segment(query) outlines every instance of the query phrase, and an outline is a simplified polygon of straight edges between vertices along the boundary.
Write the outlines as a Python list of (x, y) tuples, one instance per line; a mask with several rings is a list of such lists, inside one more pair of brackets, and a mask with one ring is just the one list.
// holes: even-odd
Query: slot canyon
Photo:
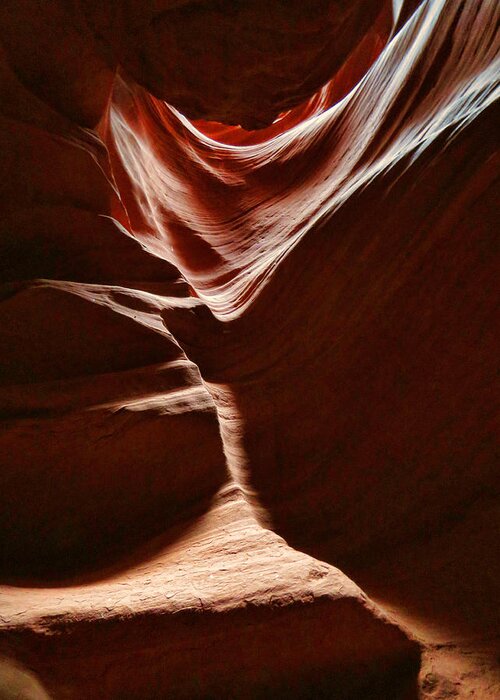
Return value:
[(488, 0), (1, 0), (0, 22), (0, 700), (268, 700), (499, 700), (500, 694), (498, 383), (498, 263), (499, 3)]

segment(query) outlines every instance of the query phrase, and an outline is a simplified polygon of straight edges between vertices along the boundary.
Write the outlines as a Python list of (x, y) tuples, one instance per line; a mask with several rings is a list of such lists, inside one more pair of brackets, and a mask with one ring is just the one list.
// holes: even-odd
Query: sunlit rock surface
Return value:
[(494, 666), (498, 580), (494, 406), (496, 269), (493, 256), (498, 225), (496, 177), (498, 7), (487, 0), (403, 2), (389, 3), (127, 2), (7, 2), (0, 9), (1, 172), (0, 189), (0, 459), (1, 568), (0, 607), (0, 683), (24, 683), (32, 671), (54, 698), (265, 697), (496, 698), (500, 690)]
[(273, 533), (260, 527), (236, 489), (226, 489), (220, 493), (210, 513), (163, 535), (123, 564), (121, 569), (102, 572), (99, 581), (68, 580), (63, 587), (31, 589), (1, 588), (3, 624), (0, 633), (0, 650), (17, 648), (17, 660), (34, 669), (46, 689), (55, 697), (150, 698), (169, 697), (190, 698), (223, 697), (259, 698), (274, 697), (374, 697), (413, 697), (420, 650), (366, 598), (358, 588), (338, 570), (295, 551)]
[[(498, 9), (493, 3), (423, 3), (407, 18), (354, 89), (337, 103), (336, 78), (299, 115), (285, 115), (276, 131), (249, 138), (241, 130), (191, 123), (135, 86), (119, 89), (111, 117), (113, 138), (129, 176), (128, 193), (145, 191), (134, 231), (140, 241), (178, 266), (199, 296), (185, 309), (164, 312), (165, 323), (203, 373), (215, 400), (231, 469), (261, 512), (262, 518), (297, 547), (338, 564), (405, 618), (426, 621), (441, 641), (469, 635), (494, 635), (499, 621), (491, 616), (490, 601), (497, 596), (498, 565), (489, 522), (498, 522), (493, 494), (498, 481), (493, 406), (497, 340), (494, 312), (499, 284), (494, 255), (497, 226), (496, 152), (498, 39), (496, 32)], [(389, 569), (395, 578), (381, 576)]]

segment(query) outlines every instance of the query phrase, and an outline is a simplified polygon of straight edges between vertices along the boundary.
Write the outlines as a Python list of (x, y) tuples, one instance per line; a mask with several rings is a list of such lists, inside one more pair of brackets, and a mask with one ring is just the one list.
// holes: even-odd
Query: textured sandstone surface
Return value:
[[(190, 510), (201, 510), (227, 477), (215, 410), (194, 365), (190, 363), (161, 323), (161, 308), (190, 292), (174, 267), (148, 253), (126, 231), (127, 219), (111, 176), (106, 149), (97, 134), (81, 126), (100, 120), (108, 95), (92, 122), (88, 114), (88, 98), (94, 87), (95, 52), (85, 48), (89, 40), (85, 33), (66, 36), (73, 50), (59, 40), (65, 24), (72, 26), (62, 5), (50, 3), (45, 12), (28, 2), (14, 8), (2, 6), (4, 57), (0, 70), (2, 97), (0, 112), (2, 149), (0, 195), (0, 407), (1, 501), (0, 568), (3, 578), (19, 580), (62, 576), (73, 570), (94, 566), (157, 534)], [(50, 27), (46, 45), (29, 50), (35, 24), (42, 35), (44, 26)], [(84, 65), (76, 69), (75, 54)], [(55, 54), (46, 49), (53, 41)], [(88, 86), (80, 84), (83, 72)]]
[(126, 72), (157, 97), (164, 99), (191, 118), (202, 118), (253, 129), (268, 125), (280, 114), (301, 103), (327, 82), (340, 67), (368, 30), (377, 15), (382, 14), (388, 26), (389, 3), (385, 0), (352, 3), (344, 0), (317, 0), (310, 4), (299, 0), (267, 2), (261, 1), (205, 0), (201, 2), (132, 2), (123, 10), (119, 1), (110, 13), (81, 4), (90, 26), (95, 28), (104, 43), (112, 46), (113, 57)]
[(83, 582), (67, 580), (64, 587), (25, 589), (2, 586), (0, 651), (17, 649), (17, 660), (35, 671), (47, 690), (57, 698), (247, 697), (309, 697), (316, 691), (323, 697), (357, 697), (371, 689), (380, 697), (401, 692), (413, 698), (415, 673), (418, 669), (418, 646), (386, 619), (349, 579), (336, 569), (291, 549), (280, 537), (260, 527), (235, 487), (223, 490), (208, 514), (151, 543), (137, 561), (128, 560), (121, 570), (101, 571), (99, 580)]
[(142, 0), (111, 2), (4, 0), (0, 9), (0, 651), (0, 698), (31, 686), (32, 697), (79, 698), (312, 697), (390, 700), (468, 698), (497, 700), (500, 682), (494, 658), (498, 648), (497, 471), (493, 381), (497, 352), (495, 239), (498, 228), (496, 174), (498, 7), (488, 0), (414, 0), (396, 3), (392, 27), (389, 3)]
[(340, 566), (430, 643), (461, 644), (464, 639), (492, 638), (499, 625), (490, 603), (498, 598), (498, 558), (492, 542), (500, 522), (494, 500), (498, 485), (494, 402), (498, 339), (495, 318), (498, 278), (494, 253), (497, 227), (496, 143), (497, 105), (498, 8), (490, 3), (423, 3), (406, 20), (354, 90), (338, 103), (335, 80), (299, 113), (283, 119), (281, 131), (248, 138), (238, 130), (191, 124), (135, 86), (118, 91), (111, 118), (112, 136), (129, 178), (128, 197), (147, 188), (135, 228), (138, 238), (179, 267), (200, 297), (185, 308), (164, 311), (165, 323), (200, 369), (216, 404), (230, 468), (269, 524), (295, 546)]
[[(111, 116), (112, 132), (130, 178), (130, 193), (147, 188), (141, 214), (149, 229), (137, 228), (136, 237), (177, 265), (201, 298), (162, 312), (167, 326), (200, 368), (218, 406), (229, 465), (253, 492), (276, 526), (301, 547), (313, 547), (325, 557), (362, 561), (365, 553), (415, 537), (487, 497), (496, 475), (491, 379), (496, 364), (494, 310), (497, 281), (494, 251), (496, 205), (494, 126), (496, 122), (493, 21), (497, 10), (490, 4), (465, 3), (460, 6), (424, 2), (386, 48), (355, 90), (329, 110), (272, 139), (246, 148), (213, 142), (169, 109), (135, 88), (120, 92)], [(128, 127), (131, 99), (136, 111)], [(127, 140), (128, 128), (135, 130), (136, 140)]]

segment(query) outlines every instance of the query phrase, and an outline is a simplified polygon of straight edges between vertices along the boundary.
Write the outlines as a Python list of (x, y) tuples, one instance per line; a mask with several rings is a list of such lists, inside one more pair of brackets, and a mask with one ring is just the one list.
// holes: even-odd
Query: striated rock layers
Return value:
[(208, 514), (154, 542), (138, 558), (122, 563), (123, 571), (100, 571), (100, 581), (68, 581), (66, 588), (17, 589), (4, 587), (1, 591), (4, 601), (0, 648), (16, 649), (16, 661), (35, 671), (52, 698), (174, 698), (361, 697), (415, 697), (415, 675), (418, 670), (419, 648), (385, 617), (348, 578), (334, 568), (295, 551), (273, 533), (261, 528), (236, 490), (223, 490)]
[(497, 126), (498, 6), (489, 0), (380, 2), (138, 1), (103, 2), (6, 0), (0, 8), (0, 277), (0, 555), (0, 693), (31, 683), (40, 697), (81, 698), (335, 697), (384, 699), (497, 697), (500, 690), (494, 665), (498, 584), (494, 388), (496, 337)]

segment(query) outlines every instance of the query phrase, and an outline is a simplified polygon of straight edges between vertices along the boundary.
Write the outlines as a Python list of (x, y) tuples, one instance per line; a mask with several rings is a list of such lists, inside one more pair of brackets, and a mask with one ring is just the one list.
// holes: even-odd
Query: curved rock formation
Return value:
[(190, 529), (167, 534), (168, 547), (154, 555), (165, 543), (165, 535), (140, 554), (143, 560), (129, 561), (124, 573), (109, 571), (102, 582), (69, 581), (70, 587), (36, 590), (1, 587), (3, 624), (0, 633), (0, 650), (17, 649), (17, 659), (35, 671), (53, 698), (183, 698), (232, 697), (244, 698), (291, 697), (360, 698), (415, 697), (415, 675), (418, 669), (419, 649), (369, 601), (361, 591), (338, 570), (294, 551), (274, 534), (261, 528), (236, 490), (223, 491), (209, 514), (191, 523)]
[[(0, 653), (15, 663), (0, 664), (5, 685), (25, 682), (21, 666), (36, 674), (52, 697), (265, 697), (412, 698), (451, 697), (495, 699), (499, 691), (493, 660), (498, 621), (491, 604), (498, 592), (494, 494), (496, 479), (493, 377), (496, 369), (495, 302), (496, 167), (498, 8), (488, 0), (410, 0), (389, 2), (131, 1), (105, 2), (6, 0), (0, 8), (0, 137), (2, 148), (0, 190), (0, 502), (1, 528)], [(339, 566), (371, 595), (373, 602), (332, 564)]]
[(263, 518), (296, 547), (340, 565), (416, 629), (433, 629), (440, 641), (494, 633), (498, 625), (488, 603), (497, 595), (498, 565), (487, 521), (498, 522), (492, 495), (497, 484), (493, 403), (497, 340), (495, 318), (497, 275), (494, 256), (496, 212), (497, 34), (498, 8), (487, 2), (423, 2), (401, 27), (353, 91), (324, 111), (329, 91), (335, 96), (335, 81), (311, 103), (297, 125), (284, 123), (269, 139), (241, 140), (240, 131), (200, 129), (135, 86), (118, 90), (111, 116), (112, 137), (129, 176), (128, 194), (143, 193), (135, 236), (177, 266), (199, 295), (187, 308), (166, 310), (165, 323), (199, 367), (215, 401), (232, 472), (262, 510)]
[[(174, 267), (145, 251), (124, 228), (128, 221), (111, 176), (106, 148), (97, 135), (81, 126), (102, 119), (89, 104), (95, 60), (86, 35), (67, 30), (73, 53), (55, 42), (61, 35), (50, 35), (65, 62), (48, 50), (41, 57), (28, 51), (32, 35), (26, 35), (27, 26), (63, 31), (67, 9), (54, 2), (44, 11), (25, 2), (26, 15), (3, 6), (5, 53), (0, 75), (3, 98), (0, 110), (3, 176), (0, 185), (0, 356), (1, 474), (0, 483), (2, 520), (0, 570), (3, 578), (27, 581), (42, 576), (52, 578), (105, 561), (158, 533), (189, 512), (204, 507), (227, 477), (215, 411), (198, 373), (163, 326), (160, 315), (164, 306), (190, 293)], [(71, 60), (89, 55), (89, 61), (78, 70)], [(66, 84), (58, 82), (66, 63)], [(79, 82), (84, 71), (87, 88)]]
[(307, 4), (300, 0), (265, 2), (254, 0), (236, 3), (232, 0), (174, 1), (140, 2), (107, 4), (81, 3), (89, 25), (111, 51), (113, 58), (126, 72), (157, 97), (164, 99), (191, 118), (202, 118), (253, 129), (268, 125), (281, 113), (301, 103), (322, 86), (343, 63), (380, 13), (387, 25), (390, 3), (386, 0), (348, 2), (344, 0), (320, 0)]

